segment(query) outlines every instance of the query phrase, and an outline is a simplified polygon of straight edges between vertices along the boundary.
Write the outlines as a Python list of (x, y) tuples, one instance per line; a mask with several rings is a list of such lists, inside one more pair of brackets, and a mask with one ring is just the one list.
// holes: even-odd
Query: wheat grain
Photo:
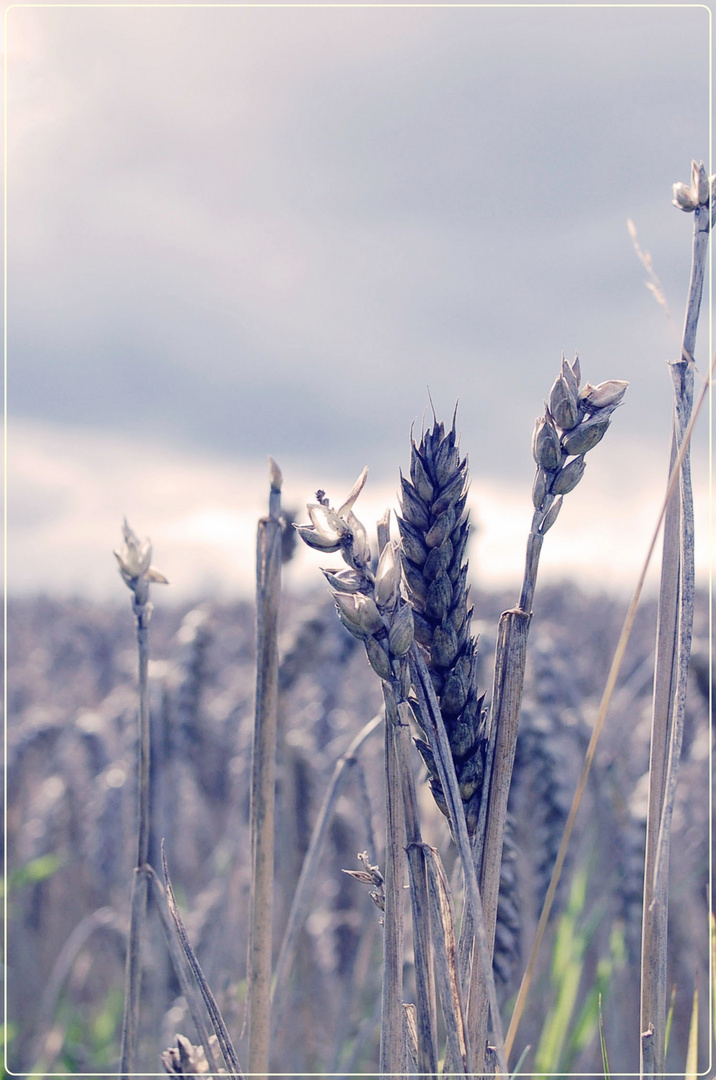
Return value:
[[(472, 608), (468, 608), (467, 563), (464, 558), (469, 532), (469, 516), (465, 506), (468, 480), (467, 460), (459, 457), (454, 421), (448, 433), (440, 422), (423, 434), (419, 446), (411, 439), (410, 480), (401, 475), (402, 513), (398, 520), (402, 541), (403, 566), (414, 616), (415, 636), (424, 651), (447, 732), (469, 833), (473, 837), (477, 827), (485, 760), (485, 727), (482, 705), (485, 696), (478, 693), (476, 677), (476, 642), (470, 632)], [(429, 771), (431, 788), (439, 809), (448, 817), (448, 810), (432, 753), (426, 742), (415, 740)]]

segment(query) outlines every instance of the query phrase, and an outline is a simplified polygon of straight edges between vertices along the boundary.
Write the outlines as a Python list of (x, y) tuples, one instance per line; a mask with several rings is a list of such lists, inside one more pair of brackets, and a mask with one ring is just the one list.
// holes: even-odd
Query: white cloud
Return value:
[[(8, 594), (45, 591), (61, 596), (73, 593), (121, 599), (123, 589), (111, 551), (120, 544), (123, 515), (139, 535), (153, 538), (155, 564), (171, 579), (171, 599), (212, 595), (249, 597), (253, 594), (256, 524), (267, 507), (268, 467), (211, 455), (169, 450), (161, 444), (44, 424), (12, 421), (9, 428)], [(629, 592), (634, 586), (658, 515), (662, 486), (636, 444), (624, 458), (623, 449), (610, 449), (606, 442), (593, 453), (581, 485), (567, 497), (560, 517), (544, 541), (540, 581), (575, 578), (585, 589)], [(482, 588), (509, 586), (518, 594), (531, 515), (530, 488), (474, 475), (469, 503), (475, 528), (470, 555), (471, 579)], [(285, 507), (300, 511), (320, 484), (337, 505), (356, 478), (328, 469), (315, 476), (294, 472), (290, 460), (282, 461)], [(702, 455), (697, 457), (695, 472), (698, 570), (702, 585), (708, 574), (708, 480)], [(356, 510), (370, 531), (387, 505), (396, 508), (397, 472), (395, 486), (368, 482)], [(320, 583), (319, 567), (332, 561), (302, 547), (285, 575), (289, 588), (308, 589)]]

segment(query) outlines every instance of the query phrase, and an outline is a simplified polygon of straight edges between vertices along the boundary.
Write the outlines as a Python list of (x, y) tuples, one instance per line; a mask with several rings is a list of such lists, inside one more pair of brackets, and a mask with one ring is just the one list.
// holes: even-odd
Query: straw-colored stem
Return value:
[(404, 923), (403, 888), (405, 873), (405, 829), (402, 800), (400, 796), (400, 773), (394, 725), (385, 723), (386, 801), (385, 906), (383, 975), (381, 1017), (380, 1076), (393, 1075), (404, 1077), (406, 1070), (406, 1062), (403, 1013), (403, 929)]
[(432, 969), (432, 950), (426, 864), (418, 813), (417, 801), (411, 763), (412, 751), (409, 722), (410, 706), (404, 701), (397, 705), (394, 689), (388, 682), (382, 682), (386, 708), (386, 724), (393, 725), (403, 799), (403, 809), (409, 876), (415, 962), (417, 1049), (418, 1072), (430, 1075), (437, 1073), (437, 1029), (435, 991)]
[(147, 866), (146, 871), (150, 886), (154, 894), (157, 908), (175, 973), (193, 1020), (199, 1042), (204, 1049), (209, 1068), (215, 1076), (220, 1067), (201, 1006), (199, 992), (187, 974), (187, 967), (181, 941), (176, 932), (176, 927), (171, 917), (167, 894), (152, 866)]
[[(463, 805), (458, 786), (448, 738), (428, 669), (417, 647), (413, 645), (410, 652), (411, 674), (420, 712), (421, 725), (428, 735), (448, 808), (452, 827), (462, 864), (467, 895), (475, 926), (476, 959), (484, 982), (500, 1073), (506, 1077), (507, 1072), (501, 1016), (499, 1010), (481, 898)], [(470, 1037), (474, 1058), (475, 1071), (481, 1072), (485, 1051), (484, 1043), (475, 1042), (471, 1032)]]
[(473, 1071), (467, 1037), (464, 1003), (458, 968), (454, 925), (455, 921), (449, 884), (437, 850), (424, 843), (423, 849), (428, 875), (430, 910), (433, 934), (436, 980), (439, 988), (446, 1033), (446, 1053), (443, 1074), (469, 1074)]
[[(484, 786), (476, 838), (476, 856), (484, 908), (485, 926), (490, 958), (493, 954), (507, 805), (514, 763), (526, 660), (526, 653), (531, 614), (544, 535), (541, 530), (555, 499), (549, 496), (542, 507), (535, 510), (527, 542), (524, 575), (518, 607), (501, 615), (496, 644), (491, 713)], [(469, 1004), (469, 1029), (475, 1039), (477, 1047), (484, 1046), (487, 1028), (488, 1005), (485, 993), (482, 965), (472, 965)]]
[(257, 540), (257, 660), (255, 720), (252, 760), (250, 816), (252, 863), (252, 888), (247, 981), (249, 1016), (249, 1072), (263, 1078), (268, 1075), (270, 1046), (270, 1001), (274, 859), (275, 761), (277, 731), (278, 667), (278, 621), (281, 563), (280, 474), (273, 462), (268, 517), (259, 520)]
[(125, 974), (125, 993), (122, 1025), (120, 1071), (123, 1078), (135, 1071), (141, 984), (141, 941), (147, 901), (147, 879), (142, 871), (147, 861), (149, 844), (150, 742), (148, 680), (148, 626), (151, 610), (148, 599), (141, 591), (133, 593), (133, 606), (137, 629), (139, 700), (138, 823), (138, 847), (131, 892), (130, 917)]
[[(491, 762), (486, 796), (487, 802), (484, 841), (481, 862), (480, 890), (483, 900), (483, 912), (490, 960), (493, 954), (507, 805), (517, 741), (517, 733), (525, 670), (527, 641), (531, 617), (528, 611), (519, 608), (503, 613), (499, 624), (495, 655), (491, 723), (489, 739)], [(487, 1026), (487, 1000), (484, 990), (484, 977), (482, 965), (473, 965), (469, 1009), (469, 1031), (475, 1035), (477, 1049), (484, 1045)], [(540, 545), (529, 547), (526, 579), (531, 584), (523, 588), (523, 597), (533, 594)]]
[(666, 508), (659, 606), (651, 739), (642, 933), (641, 1004), (641, 1077), (663, 1073), (666, 1005), (669, 844), (685, 714), (685, 699), (693, 620), (694, 562), (692, 493), (686, 435), (692, 410), (694, 353), (708, 245), (710, 207), (698, 206), (694, 212), (691, 278), (684, 325), (680, 360), (671, 365), (675, 402), (670, 469), (680, 456), (679, 483)]
[(187, 934), (176, 901), (167, 866), (164, 844), (162, 843), (161, 854), (167, 907), (172, 920), (184, 954), (200, 991), (216, 1036), (218, 1043), (231, 1076), (242, 1079), (244, 1075), (241, 1069), (230, 1037), (217, 1003), (202, 970)]
[(358, 751), (383, 720), (382, 712), (372, 718), (355, 737), (347, 749), (337, 761), (314, 827), (309, 845), (294, 893), (275, 971), (272, 995), (272, 1033), (276, 1032), (279, 1027), (285, 990), (296, 955), (299, 931), (305, 920), (324, 842), (336, 803), (350, 770), (356, 763)]

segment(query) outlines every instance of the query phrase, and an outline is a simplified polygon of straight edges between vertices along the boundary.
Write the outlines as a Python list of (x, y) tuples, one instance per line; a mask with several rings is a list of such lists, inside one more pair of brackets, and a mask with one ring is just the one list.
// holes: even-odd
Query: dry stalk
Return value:
[(431, 922), (424, 848), (419, 824), (417, 802), (411, 764), (410, 707), (404, 699), (396, 703), (394, 687), (384, 680), (383, 687), (386, 709), (386, 725), (394, 742), (398, 772), (398, 786), (403, 798), (404, 845), (407, 852), (415, 961), (416, 997), (415, 1021), (418, 1071), (429, 1075), (437, 1073), (437, 1029), (435, 991), (433, 975)]
[[(428, 735), (440, 781), (449, 811), (452, 830), (461, 859), (467, 895), (473, 918), (478, 963), (473, 965), (473, 971), (479, 970), (485, 986), (485, 1032), (488, 1010), (492, 1020), (498, 1067), (502, 1076), (508, 1076), (503, 1044), (504, 1040), (481, 898), (463, 804), (458, 785), (446, 729), (441, 715), (431, 677), (424, 660), (414, 643), (411, 649), (411, 666), (421, 725)], [(473, 1031), (469, 1028), (474, 1057), (474, 1067), (478, 1072), (482, 1071), (481, 1058), (484, 1054), (485, 1034), (476, 1040)]]
[(454, 1064), (459, 1062), (459, 1073), (469, 1074), (472, 1070), (469, 1054), (466, 1027), (457, 963), (457, 951), (454, 926), (454, 914), (449, 887), (442, 862), (435, 848), (425, 846), (424, 851), (428, 873), (430, 908), (435, 954), (436, 979), (440, 993), (447, 1037), (446, 1058), (449, 1057), (453, 1071), (458, 1071)]
[[(191, 945), (176, 902), (167, 865), (163, 842), (161, 852), (165, 892), (168, 909), (183, 951), (203, 999), (212, 1024), (217, 1041), (232, 1077), (244, 1077), (236, 1053), (224, 1021), (213, 994), (205, 978), (197, 957)], [(208, 1038), (206, 1044), (210, 1047), (210, 1042)]]
[(698, 416), (703, 406), (716, 369), (716, 354), (686, 432), (670, 476), (664, 500), (633, 595), (628, 608), (607, 679), (578, 783), (564, 830), (529, 958), (514, 1007), (505, 1042), (506, 1054), (511, 1053), (545, 932), (574, 824), (581, 802), (598, 743), (607, 715), (633, 627), (638, 605), (664, 517), (679, 479), (681, 466)]
[(641, 1014), (641, 1076), (651, 1076), (663, 1073), (666, 1012), (666, 970), (669, 848), (671, 824), (681, 750), (693, 617), (694, 571), (693, 506), (688, 447), (686, 437), (693, 403), (694, 353), (706, 263), (711, 216), (711, 186), (702, 163), (692, 162), (691, 187), (681, 184), (674, 185), (674, 202), (681, 210), (694, 213), (691, 274), (680, 359), (670, 365), (675, 401), (670, 468), (680, 456), (679, 484), (667, 506), (665, 514), (652, 719), (642, 931)]
[(404, 927), (403, 884), (405, 879), (404, 822), (402, 801), (399, 796), (400, 776), (396, 747), (391, 726), (385, 724), (386, 809), (385, 892), (383, 980), (381, 1002), (381, 1031), (379, 1068), (381, 1076), (391, 1075), (404, 1076), (407, 1068), (403, 1010), (403, 941)]
[(282, 522), (280, 517), (282, 477), (278, 465), (270, 458), (269, 516), (259, 520), (257, 540), (257, 649), (255, 720), (252, 759), (250, 815), (252, 866), (251, 903), (247, 982), (249, 1021), (249, 1072), (265, 1078), (268, 1074), (271, 1026), (270, 1022), (274, 856), (275, 763), (277, 732), (278, 666), (278, 618), (280, 590)]
[(131, 892), (130, 919), (125, 976), (125, 995), (122, 1025), (120, 1071), (124, 1079), (134, 1071), (138, 1033), (139, 1004), (141, 988), (141, 941), (147, 901), (147, 867), (150, 827), (150, 728), (148, 682), (148, 631), (152, 610), (149, 594), (150, 582), (167, 583), (167, 579), (151, 565), (152, 548), (149, 540), (140, 542), (125, 520), (123, 527), (123, 544), (121, 550), (115, 552), (121, 576), (132, 593), (132, 607), (135, 618), (138, 651), (139, 714), (138, 809), (138, 847)]
[(181, 937), (178, 933), (176, 923), (172, 918), (167, 893), (152, 867), (148, 867), (147, 872), (150, 885), (155, 894), (157, 908), (174, 969), (176, 975), (196, 1029), (200, 1045), (203, 1050), (208, 1065), (214, 1073), (219, 1072), (219, 1064), (216, 1057), (215, 1048), (216, 1037), (211, 1038), (199, 1000), (199, 994), (187, 971), (187, 961)]
[[(481, 832), (484, 820), (484, 841), (481, 864), (481, 889), (490, 956), (493, 952), (508, 796), (513, 770), (525, 668), (527, 642), (540, 556), (545, 534), (555, 522), (565, 496), (581, 481), (586, 466), (585, 455), (602, 440), (611, 422), (611, 416), (623, 398), (628, 384), (620, 380), (610, 380), (594, 386), (588, 383), (580, 390), (581, 373), (578, 358), (571, 365), (563, 358), (560, 372), (551, 389), (544, 416), (536, 421), (532, 449), (537, 468), (532, 494), (534, 511), (527, 547), (524, 577), (518, 607), (502, 614), (498, 627), (487, 754), (487, 777), (478, 827)], [(473, 967), (469, 1008), (470, 1030), (476, 1031), (477, 1047), (483, 1047), (487, 1023), (487, 1003), (484, 991), (482, 969)]]

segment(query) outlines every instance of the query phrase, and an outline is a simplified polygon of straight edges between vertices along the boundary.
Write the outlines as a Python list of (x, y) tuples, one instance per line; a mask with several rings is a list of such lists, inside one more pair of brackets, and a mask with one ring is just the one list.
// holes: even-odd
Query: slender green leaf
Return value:
[(513, 1080), (521, 1074), (522, 1067), (531, 1048), (529, 1043), (523, 1050), (519, 1057), (511, 1076), (510, 1080)]
[(676, 984), (673, 984), (669, 1007), (666, 1020), (665, 1031), (665, 1045), (664, 1052), (666, 1056), (668, 1050), (670, 1035), (674, 1014), (676, 994)]
[(686, 1063), (685, 1076), (685, 1080), (697, 1076), (698, 1068), (698, 988), (699, 986), (695, 985), (690, 1026), (688, 1039)]
[(8, 876), (6, 886), (4, 881), (0, 882), (0, 896), (4, 896), (6, 887), (10, 899), (14, 892), (30, 884), (37, 884), (52, 877), (65, 862), (65, 857), (57, 853), (49, 853), (32, 860), (26, 864), (11, 871)]
[(609, 1067), (607, 1049), (604, 1031), (602, 1005), (602, 997), (600, 993), (598, 1002), (599, 1020), (599, 1033), (603, 1067), (605, 1080), (610, 1080), (610, 1071)]

